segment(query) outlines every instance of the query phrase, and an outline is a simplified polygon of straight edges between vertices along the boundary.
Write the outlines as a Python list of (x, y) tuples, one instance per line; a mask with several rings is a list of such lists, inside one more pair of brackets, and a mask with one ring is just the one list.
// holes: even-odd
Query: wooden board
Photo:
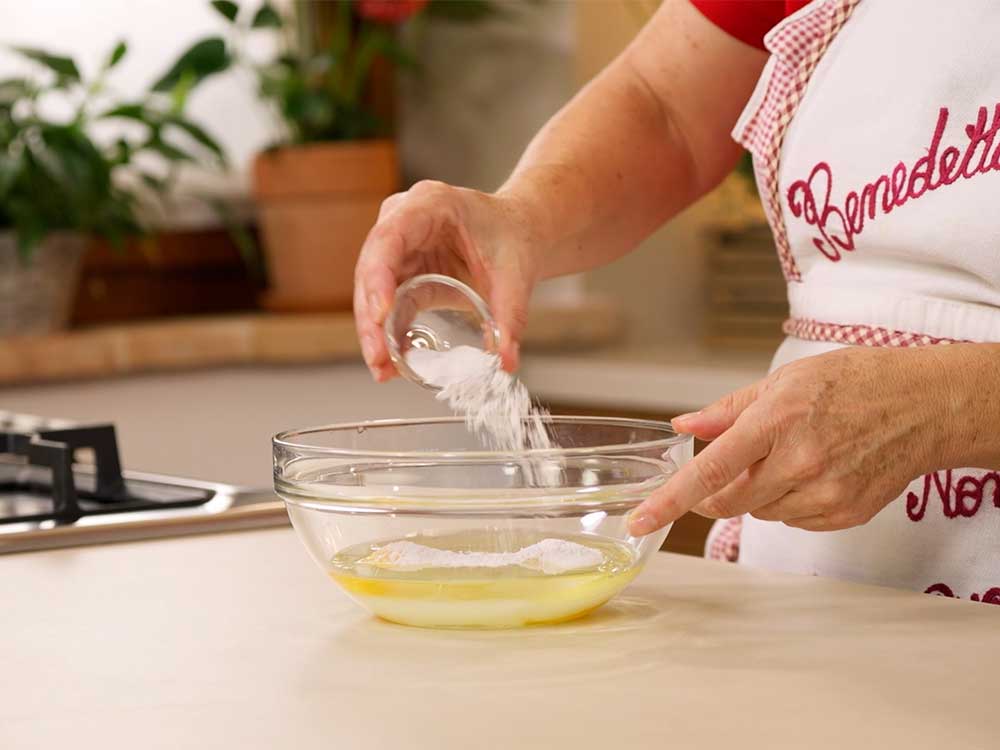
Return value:
[(229, 314), (254, 310), (261, 281), (241, 257), (228, 232), (221, 228), (164, 232), (142, 239), (131, 240), (124, 251), (116, 252), (106, 243), (94, 243), (84, 258), (72, 315), (73, 327), (117, 324), (155, 318)]

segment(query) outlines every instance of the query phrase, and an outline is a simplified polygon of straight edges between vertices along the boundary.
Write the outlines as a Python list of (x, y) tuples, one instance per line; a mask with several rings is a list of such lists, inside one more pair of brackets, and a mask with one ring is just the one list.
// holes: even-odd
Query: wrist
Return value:
[[(544, 164), (517, 169), (495, 195), (512, 215), (538, 260), (540, 278), (548, 278), (576, 271), (574, 257), (566, 257), (565, 247), (571, 246), (578, 251), (577, 243), (568, 242), (574, 237), (583, 235), (593, 213), (594, 197), (586, 185), (585, 175), (577, 168), (559, 164)], [(579, 258), (579, 251), (568, 255)]]

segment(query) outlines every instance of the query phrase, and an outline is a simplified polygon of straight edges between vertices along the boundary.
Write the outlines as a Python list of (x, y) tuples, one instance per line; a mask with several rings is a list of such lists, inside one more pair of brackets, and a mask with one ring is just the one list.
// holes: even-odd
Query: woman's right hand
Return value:
[(412, 276), (427, 273), (439, 273), (464, 280), (487, 301), (500, 330), (500, 355), (504, 369), (512, 371), (518, 367), (520, 338), (526, 323), (528, 300), (539, 275), (537, 223), (529, 219), (527, 208), (508, 195), (490, 194), (425, 180), (383, 202), (377, 222), (368, 235), (356, 266), (353, 303), (356, 326), (365, 361), (376, 381), (383, 382), (397, 375), (386, 348), (383, 325), (398, 285)]

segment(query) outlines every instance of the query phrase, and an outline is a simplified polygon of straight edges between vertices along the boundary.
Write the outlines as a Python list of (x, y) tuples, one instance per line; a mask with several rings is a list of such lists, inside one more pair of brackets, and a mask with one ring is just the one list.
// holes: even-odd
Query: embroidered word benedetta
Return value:
[(901, 161), (888, 173), (882, 175), (861, 189), (848, 192), (841, 205), (834, 205), (832, 169), (827, 162), (818, 162), (807, 179), (793, 182), (787, 192), (788, 205), (792, 215), (817, 228), (819, 236), (813, 238), (813, 244), (827, 259), (836, 262), (842, 258), (841, 251), (854, 251), (856, 237), (863, 232), (866, 219), (874, 220), (879, 210), (884, 214), (943, 186), (981, 174), (1000, 170), (1000, 146), (993, 148), (1000, 126), (1000, 102), (994, 106), (992, 121), (987, 128), (988, 111), (986, 107), (979, 107), (977, 121), (964, 127), (969, 141), (963, 154), (957, 146), (949, 146), (939, 153), (940, 143), (949, 119), (949, 108), (941, 107), (927, 153), (910, 166)]

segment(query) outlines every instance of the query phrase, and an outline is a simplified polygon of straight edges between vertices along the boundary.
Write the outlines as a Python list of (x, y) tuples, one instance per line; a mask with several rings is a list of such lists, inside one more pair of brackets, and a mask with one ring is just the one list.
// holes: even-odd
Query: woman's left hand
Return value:
[(630, 529), (635, 536), (648, 533), (673, 521), (689, 510), (716, 519), (749, 513), (760, 519), (814, 531), (843, 529), (867, 523), (917, 476), (934, 470), (963, 465), (954, 445), (960, 434), (949, 428), (973, 403), (975, 389), (963, 381), (964, 370), (945, 357), (946, 348), (962, 356), (957, 346), (904, 349), (848, 348), (792, 362), (757, 383), (729, 395), (701, 411), (674, 419), (675, 429), (712, 442), (633, 513)]

